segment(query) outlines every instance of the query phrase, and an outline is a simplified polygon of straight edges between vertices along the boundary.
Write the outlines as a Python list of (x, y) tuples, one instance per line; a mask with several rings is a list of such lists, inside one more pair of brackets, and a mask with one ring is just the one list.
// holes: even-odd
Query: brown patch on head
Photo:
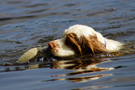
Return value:
[(87, 54), (98, 53), (105, 52), (109, 52), (109, 50), (107, 50), (105, 46), (99, 41), (98, 40), (97, 36), (95, 35), (91, 35), (87, 38), (83, 36), (82, 36), (78, 39), (76, 34), (72, 33), (70, 33), (66, 35), (65, 44), (75, 51), (77, 54)]
[(76, 35), (77, 34), (72, 33), (70, 33), (66, 35), (65, 44), (74, 50), (77, 54), (81, 54), (82, 50), (79, 44), (80, 41), (79, 40)]
[(106, 49), (105, 45), (101, 43), (98, 39), (96, 35), (92, 35), (94, 36), (90, 35), (89, 37), (88, 44), (94, 54), (95, 53), (108, 52), (110, 52), (110, 50)]

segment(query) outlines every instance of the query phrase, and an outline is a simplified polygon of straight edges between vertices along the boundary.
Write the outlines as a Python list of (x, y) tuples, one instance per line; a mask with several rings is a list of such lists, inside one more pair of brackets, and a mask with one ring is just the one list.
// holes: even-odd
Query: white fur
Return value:
[(103, 37), (100, 33), (95, 31), (93, 28), (83, 25), (74, 25), (70, 27), (63, 32), (63, 35), (61, 39), (56, 40), (52, 41), (57, 47), (55, 47), (55, 50), (51, 51), (54, 56), (64, 57), (67, 56), (75, 55), (75, 52), (67, 46), (64, 44), (65, 39), (66, 35), (66, 34), (71, 33), (72, 33), (76, 34), (79, 39), (81, 36), (89, 37), (89, 35), (96, 35), (99, 41), (106, 46), (107, 49), (113, 51), (118, 51), (120, 48), (121, 50), (121, 48), (123, 44), (117, 41), (116, 41), (109, 39)]
[(110, 39), (106, 39), (105, 37), (106, 43), (106, 47), (107, 49), (113, 51), (111, 52), (115, 51), (113, 52), (120, 50), (121, 49), (123, 44), (117, 41), (115, 41)]
[(64, 31), (64, 35), (70, 33), (75, 33), (77, 36), (79, 38), (84, 35), (85, 37), (89, 37), (89, 35), (93, 35), (96, 34), (95, 30), (93, 28), (83, 25), (74, 25), (70, 27)]
[(64, 38), (60, 38), (62, 39), (58, 39), (54, 41), (51, 41), (57, 46), (59, 47), (56, 47), (54, 51), (52, 51), (52, 54), (55, 56), (63, 57), (68, 56), (75, 55), (75, 52), (68, 47), (64, 44)]

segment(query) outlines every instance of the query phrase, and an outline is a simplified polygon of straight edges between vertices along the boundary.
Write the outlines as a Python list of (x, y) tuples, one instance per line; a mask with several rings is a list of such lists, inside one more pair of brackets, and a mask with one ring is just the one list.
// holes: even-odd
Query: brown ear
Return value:
[(98, 39), (96, 35), (91, 35), (88, 37), (81, 36), (79, 39), (77, 38), (76, 34), (72, 33), (70, 33), (66, 35), (65, 44), (71, 48), (71, 49), (76, 50), (74, 51), (78, 54), (89, 54), (96, 53), (107, 52), (111, 52), (107, 49), (106, 49), (105, 45), (102, 44)]
[(91, 47), (91, 51), (94, 53), (108, 52), (111, 52), (107, 49), (106, 49), (105, 45), (101, 43), (98, 39), (96, 35), (90, 35), (89, 37), (88, 44), (90, 49)]
[(66, 35), (66, 37), (65, 41), (66, 39), (65, 44), (70, 47), (74, 50), (75, 50), (76, 53), (81, 54), (82, 54), (82, 50), (79, 44), (79, 40), (75, 34), (74, 33), (70, 33)]

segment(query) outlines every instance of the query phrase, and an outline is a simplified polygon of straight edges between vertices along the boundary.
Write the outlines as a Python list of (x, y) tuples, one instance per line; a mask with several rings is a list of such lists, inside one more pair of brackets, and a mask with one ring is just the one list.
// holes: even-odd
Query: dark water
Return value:
[[(135, 45), (135, 0), (72, 0), (0, 0), (0, 90), (91, 90), (95, 89), (102, 90), (135, 90), (135, 51), (133, 46)], [(126, 46), (124, 50), (118, 53), (109, 54), (105, 55), (85, 56), (68, 60), (37, 62), (27, 64), (23, 64), (19, 65), (14, 63), (24, 52), (33, 47), (40, 45), (46, 45), (50, 41), (61, 37), (63, 30), (74, 24), (82, 24), (87, 25), (92, 27), (96, 30), (100, 32), (105, 36), (112, 39), (117, 40), (126, 44)]]

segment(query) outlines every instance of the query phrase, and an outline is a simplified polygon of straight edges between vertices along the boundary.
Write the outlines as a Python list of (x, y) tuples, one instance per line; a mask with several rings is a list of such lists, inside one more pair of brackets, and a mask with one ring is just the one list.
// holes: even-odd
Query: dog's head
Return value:
[(50, 42), (49, 45), (49, 51), (55, 56), (62, 57), (74, 55), (79, 54), (90, 54), (103, 52), (107, 52), (110, 50), (106, 49), (106, 42), (104, 38), (101, 34), (97, 32), (93, 29), (87, 26), (83, 25), (75, 25), (67, 29), (63, 32), (63, 35), (61, 39), (58, 39)]

